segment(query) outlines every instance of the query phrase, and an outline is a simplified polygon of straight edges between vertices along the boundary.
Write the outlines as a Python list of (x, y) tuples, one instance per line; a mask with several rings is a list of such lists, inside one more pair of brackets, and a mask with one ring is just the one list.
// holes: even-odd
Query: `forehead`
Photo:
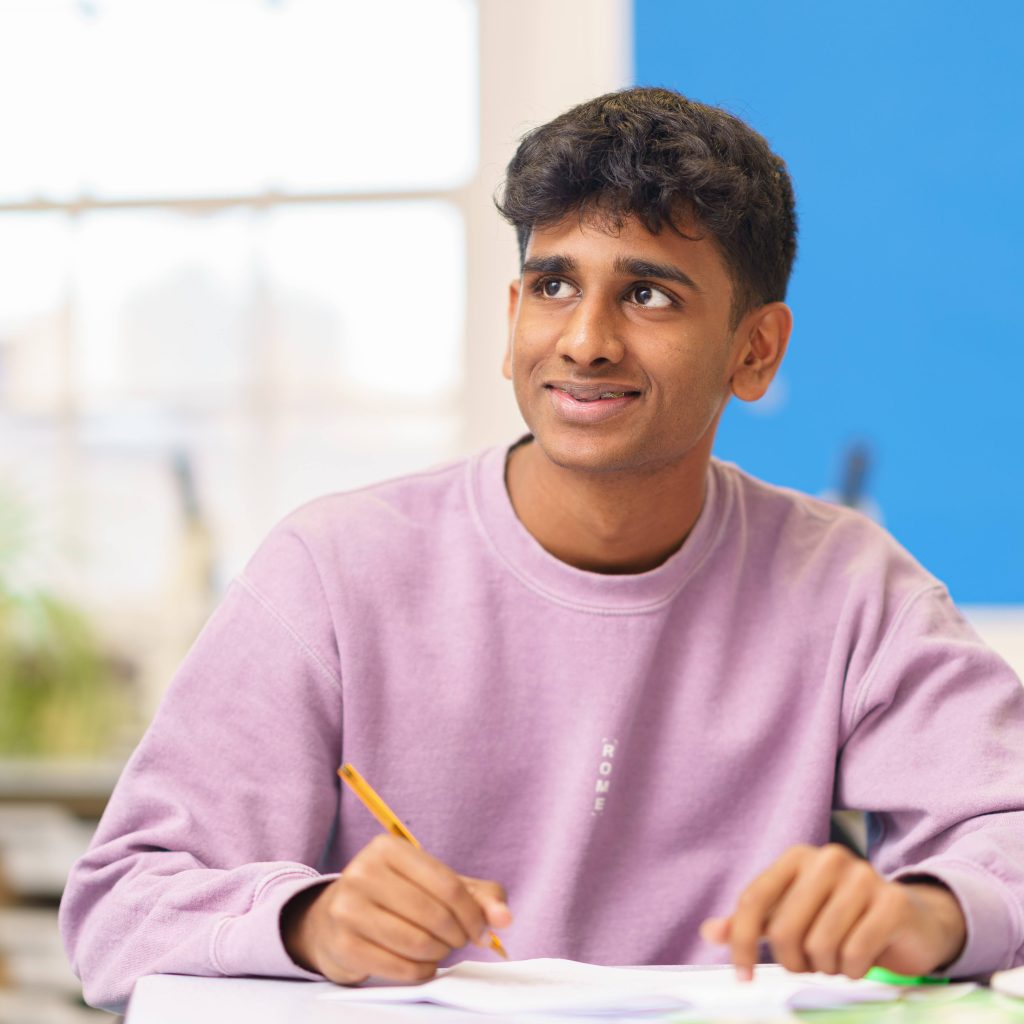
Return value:
[(555, 223), (536, 227), (531, 232), (525, 252), (525, 262), (553, 256), (569, 258), (581, 271), (619, 273), (622, 265), (628, 262), (644, 261), (677, 267), (703, 290), (730, 289), (730, 277), (716, 239), (690, 218), (677, 222), (676, 226), (666, 225), (657, 233), (650, 232), (636, 217), (627, 217), (620, 224), (603, 218), (572, 213)]

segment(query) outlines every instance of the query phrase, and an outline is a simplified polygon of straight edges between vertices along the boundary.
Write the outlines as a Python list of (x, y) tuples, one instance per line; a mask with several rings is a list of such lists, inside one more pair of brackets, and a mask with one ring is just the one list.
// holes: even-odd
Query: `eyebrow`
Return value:
[(614, 268), (617, 272), (630, 276), (674, 281), (700, 293), (701, 289), (689, 276), (676, 266), (669, 264), (657, 263), (641, 259), (625, 257), (619, 257), (615, 260)]
[[(621, 256), (615, 259), (613, 266), (616, 272), (627, 276), (674, 281), (700, 293), (701, 289), (689, 276), (676, 266), (669, 264), (658, 263), (642, 259)], [(523, 273), (569, 274), (578, 270), (578, 263), (573, 257), (561, 255), (531, 257), (523, 263)]]
[(564, 274), (574, 272), (578, 266), (576, 260), (571, 257), (558, 255), (532, 257), (526, 260), (523, 265), (523, 273), (537, 273)]

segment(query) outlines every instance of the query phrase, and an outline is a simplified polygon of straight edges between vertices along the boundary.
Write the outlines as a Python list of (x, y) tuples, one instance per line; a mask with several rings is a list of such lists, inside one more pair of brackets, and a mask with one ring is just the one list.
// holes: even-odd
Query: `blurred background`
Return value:
[(859, 507), (880, 520), (945, 582), (987, 639), (1024, 672), (1024, 406), (1015, 392), (1023, 217), (1020, 196), (1024, 8), (1011, 2), (834, 4), (639, 0), (103, 0), (0, 0), (0, 1021), (90, 1021), (55, 934), (55, 910), (69, 864), (84, 847), (118, 773), (183, 654), (229, 581), (278, 518), (310, 498), (440, 462), (516, 436), (523, 429), (501, 367), (507, 282), (517, 273), (513, 232), (494, 213), (491, 197), (520, 134), (576, 102), (631, 83), (669, 85), (749, 119), (790, 163), (801, 213), (801, 251), (790, 295), (798, 324), (782, 375), (762, 404), (727, 411), (716, 451), (761, 476)]

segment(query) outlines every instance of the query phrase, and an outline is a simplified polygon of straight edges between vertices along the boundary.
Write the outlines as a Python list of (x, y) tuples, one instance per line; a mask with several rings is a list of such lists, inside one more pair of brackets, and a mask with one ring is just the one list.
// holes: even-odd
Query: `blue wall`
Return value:
[(759, 407), (733, 403), (722, 422), (716, 452), (764, 478), (815, 493), (837, 489), (849, 446), (864, 441), (871, 451), (867, 489), (886, 526), (964, 602), (1024, 604), (1024, 85), (1024, 2), (876, 2), (857, 3), (635, 0), (635, 66), (637, 83), (671, 86), (700, 101), (721, 105), (752, 123), (787, 161), (794, 179), (801, 221), (800, 252), (789, 296), (797, 324), (778, 386)]

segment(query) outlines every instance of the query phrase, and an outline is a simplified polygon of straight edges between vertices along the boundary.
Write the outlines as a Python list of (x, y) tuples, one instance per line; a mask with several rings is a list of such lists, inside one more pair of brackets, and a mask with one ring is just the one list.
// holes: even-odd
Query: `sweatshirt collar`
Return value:
[(717, 464), (712, 460), (706, 479), (704, 504), (696, 522), (681, 548), (655, 569), (635, 574), (607, 574), (580, 569), (561, 561), (546, 551), (517, 518), (505, 485), (505, 466), (511, 446), (502, 445), (484, 450), (467, 463), (467, 482), (471, 511), (491, 551), (522, 584), (555, 603), (599, 614), (631, 614), (656, 610), (675, 597), (704, 561), (720, 535), (727, 517), (727, 491)]

